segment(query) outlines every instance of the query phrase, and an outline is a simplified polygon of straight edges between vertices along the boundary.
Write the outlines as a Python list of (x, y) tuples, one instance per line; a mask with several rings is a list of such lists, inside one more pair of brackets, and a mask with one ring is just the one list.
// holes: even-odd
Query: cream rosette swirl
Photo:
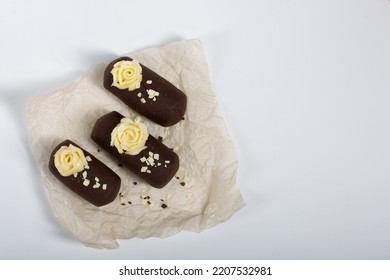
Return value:
[(147, 128), (144, 124), (137, 120), (133, 120), (128, 118), (123, 118), (117, 126), (113, 130), (111, 134), (111, 141), (110, 145), (115, 146), (120, 154), (125, 153), (131, 155), (136, 155), (144, 149), (146, 148), (145, 143), (149, 136)]
[(66, 177), (77, 173), (83, 170), (88, 164), (83, 151), (79, 148), (71, 144), (68, 146), (63, 146), (59, 149), (57, 151), (54, 156), (54, 163), (56, 168), (61, 175)]
[(138, 61), (134, 60), (130, 61), (131, 60), (122, 60), (115, 63), (111, 72), (113, 76), (113, 81), (112, 85), (120, 89), (127, 89), (130, 91), (140, 88), (140, 86), (142, 79), (142, 68)]

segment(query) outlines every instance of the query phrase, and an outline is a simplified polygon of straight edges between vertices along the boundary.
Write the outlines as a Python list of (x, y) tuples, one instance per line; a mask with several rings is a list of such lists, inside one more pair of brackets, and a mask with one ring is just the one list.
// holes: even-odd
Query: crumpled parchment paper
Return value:
[[(160, 126), (142, 117), (152, 136), (163, 136), (163, 143), (175, 150), (180, 159), (180, 170), (170, 183), (162, 189), (153, 188), (122, 167), (109, 155), (102, 151), (89, 137), (96, 119), (111, 111), (115, 110), (126, 116), (136, 116), (134, 112), (117, 98), (105, 90), (102, 85), (104, 69), (108, 63), (96, 65), (79, 79), (64, 88), (47, 95), (33, 97), (27, 104), (27, 119), (30, 130), (30, 139), (32, 152), (39, 166), (46, 194), (57, 221), (76, 238), (87, 246), (110, 249), (118, 247), (117, 239), (157, 237), (164, 238), (183, 230), (200, 232), (228, 219), (245, 204), (236, 181), (238, 164), (235, 149), (227, 130), (211, 83), (207, 64), (200, 40), (186, 40), (172, 43), (165, 46), (146, 49), (129, 55), (164, 77), (186, 93), (189, 101), (184, 121), (167, 129)], [(70, 139), (95, 156), (115, 171), (122, 178), (121, 195), (114, 202), (99, 208), (84, 200), (64, 186), (49, 172), (48, 163), (50, 154), (56, 145), (66, 139)]]

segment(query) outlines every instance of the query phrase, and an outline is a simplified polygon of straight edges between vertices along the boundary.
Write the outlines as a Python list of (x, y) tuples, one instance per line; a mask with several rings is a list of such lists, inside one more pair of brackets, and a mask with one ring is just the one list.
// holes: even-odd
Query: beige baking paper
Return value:
[[(96, 119), (111, 111), (115, 110), (126, 116), (136, 116), (132, 110), (103, 88), (102, 84), (104, 67), (109, 63), (97, 65), (67, 87), (49, 94), (32, 98), (27, 105), (27, 116), (30, 133), (31, 149), (40, 169), (45, 191), (55, 216), (60, 224), (85, 245), (93, 247), (110, 249), (118, 247), (117, 239), (122, 239), (155, 237), (164, 238), (183, 230), (200, 232), (227, 220), (237, 211), (245, 205), (236, 180), (238, 164), (236, 152), (222, 117), (217, 99), (214, 94), (203, 49), (200, 40), (186, 40), (172, 43), (165, 46), (146, 49), (129, 55), (167, 79), (187, 94), (188, 102), (185, 120), (176, 125), (166, 129), (142, 117), (152, 135), (163, 137), (163, 143), (175, 150), (180, 158), (180, 168), (175, 178), (161, 190), (153, 188), (122, 167), (111, 157), (102, 151), (98, 152), (98, 147), (89, 137)], [(115, 171), (122, 178), (121, 191), (123, 197), (118, 197), (114, 202), (99, 208), (87, 202), (61, 184), (48, 170), (49, 157), (54, 147), (65, 139), (70, 139), (91, 153)], [(162, 203), (168, 207), (162, 208)]]

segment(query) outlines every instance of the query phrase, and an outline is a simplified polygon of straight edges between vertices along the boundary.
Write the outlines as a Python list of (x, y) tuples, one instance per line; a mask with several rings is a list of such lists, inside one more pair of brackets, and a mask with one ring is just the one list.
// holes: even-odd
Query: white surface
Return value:
[[(367, 259), (390, 258), (390, 129), (388, 123), (390, 116), (390, 2), (385, 0), (357, 1), (228, 1), (197, 1), (24, 1), (2, 1), (0, 5), (0, 33), (1, 37), (0, 70), (0, 101), (2, 194), (0, 198), (0, 259), (68, 259), (223, 259), (228, 258), (253, 259)], [(240, 157), (239, 180), (247, 205), (228, 221), (200, 234), (183, 232), (167, 239), (135, 239), (120, 241), (121, 248), (109, 251), (86, 248), (75, 240), (55, 222), (43, 192), (42, 184), (27, 143), (28, 134), (24, 119), (24, 104), (28, 97), (52, 91), (66, 85), (94, 64), (111, 59), (126, 52), (188, 38), (200, 38), (206, 50), (214, 86)]]

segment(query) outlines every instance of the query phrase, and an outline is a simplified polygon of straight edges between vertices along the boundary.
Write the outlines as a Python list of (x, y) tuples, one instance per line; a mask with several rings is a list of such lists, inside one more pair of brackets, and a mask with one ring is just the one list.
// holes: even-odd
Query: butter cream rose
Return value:
[(136, 155), (144, 149), (146, 148), (145, 143), (149, 136), (149, 134), (145, 125), (137, 120), (132, 120), (128, 118), (123, 118), (119, 124), (114, 128), (111, 134), (111, 141), (110, 145), (115, 146), (120, 154), (125, 153), (131, 155)]
[(63, 176), (69, 176), (77, 173), (83, 170), (88, 164), (83, 152), (81, 149), (70, 144), (69, 146), (63, 146), (59, 149), (57, 151), (54, 156), (54, 163), (59, 173)]
[(115, 63), (111, 72), (113, 76), (113, 81), (112, 85), (120, 89), (127, 89), (130, 91), (140, 88), (140, 84), (142, 80), (142, 68), (136, 59), (131, 61), (127, 60), (123, 60)]

